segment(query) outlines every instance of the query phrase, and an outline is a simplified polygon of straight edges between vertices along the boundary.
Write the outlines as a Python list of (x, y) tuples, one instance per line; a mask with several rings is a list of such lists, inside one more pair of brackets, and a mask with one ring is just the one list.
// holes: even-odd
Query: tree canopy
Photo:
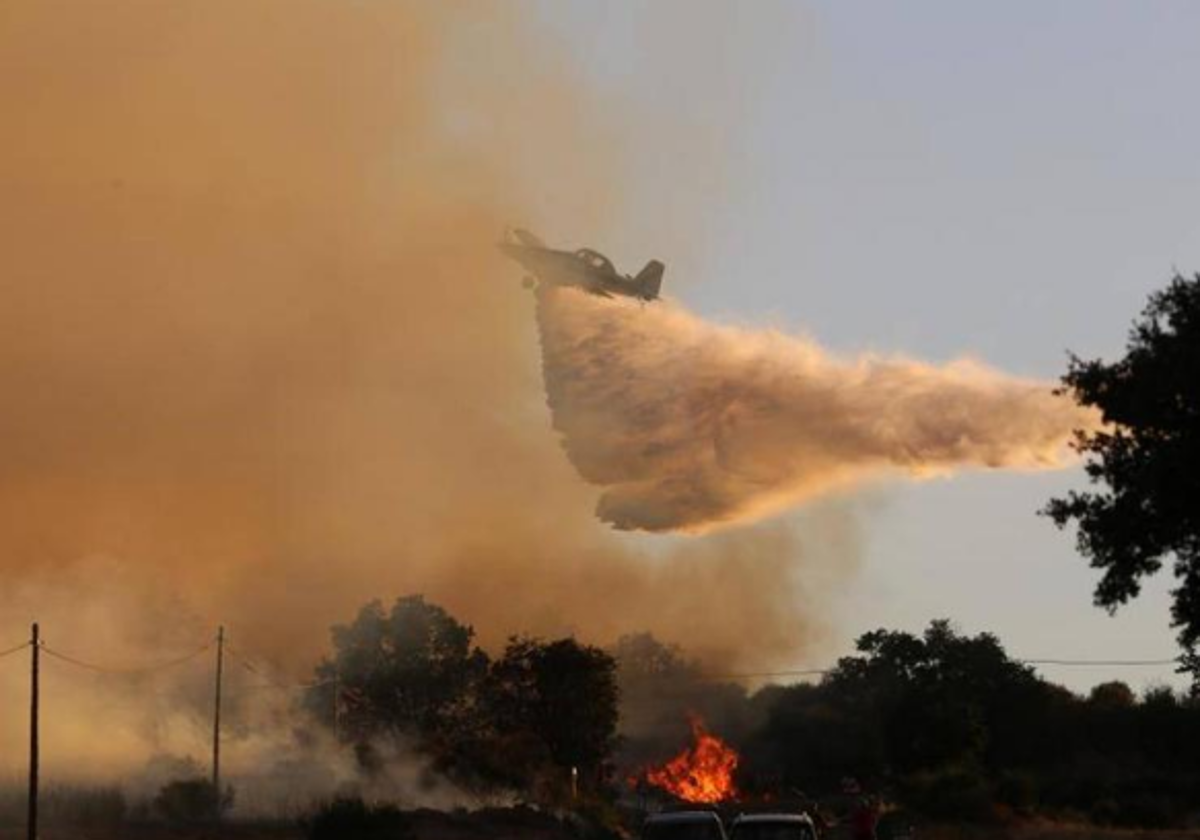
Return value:
[(594, 774), (612, 751), (618, 718), (618, 696), (614, 659), (601, 650), (567, 638), (547, 643), (531, 638), (512, 638), (500, 659), (493, 662), (484, 695), (486, 706), (499, 731), (506, 733), (518, 732), (536, 741), (549, 760), (560, 767), (573, 767), (586, 774)]
[[(933, 621), (921, 634), (882, 629), (860, 636), (855, 654), (841, 658), (819, 683), (768, 686), (752, 693), (703, 668), (679, 648), (644, 634), (625, 636), (607, 652), (571, 639), (513, 638), (494, 658), (476, 646), (472, 629), (421, 597), (407, 597), (386, 608), (376, 601), (365, 606), (351, 623), (333, 629), (334, 653), (320, 667), (307, 699), (310, 709), (356, 751), (365, 778), (388, 770), (389, 740), (397, 736), (429, 759), (431, 768), (475, 792), (519, 791), (523, 798), (557, 807), (613, 795), (641, 770), (673, 756), (691, 742), (687, 714), (700, 712), (710, 730), (741, 752), (738, 787), (745, 794), (775, 797), (805, 792), (836, 801), (848, 776), (931, 819), (994, 820), (1010, 813), (1085, 816), (1103, 824), (1175, 827), (1186, 823), (1200, 789), (1200, 702), (1161, 686), (1137, 694), (1123, 681), (1100, 682), (1085, 698), (1047, 681), (1027, 665), (1009, 656), (995, 635), (963, 635), (947, 621)], [(571, 767), (578, 768), (578, 800), (572, 787)]]
[(352, 623), (332, 628), (333, 655), (318, 666), (315, 681), (306, 698), (307, 707), (342, 740), (356, 745), (365, 769), (370, 770), (380, 738), (401, 737), (431, 758), (435, 767), (467, 785), (514, 787), (560, 795), (575, 766), (582, 785), (599, 782), (614, 746), (618, 713), (615, 662), (607, 653), (569, 638), (548, 641), (515, 637), (496, 661), (474, 644), (474, 629), (417, 595), (398, 599), (389, 610), (376, 600), (364, 606)]
[(1172, 621), (1184, 650), (1193, 652), (1200, 641), (1200, 274), (1188, 280), (1177, 275), (1165, 289), (1154, 294), (1130, 332), (1124, 357), (1112, 363), (1072, 357), (1062, 388), (1084, 405), (1099, 408), (1106, 426), (1100, 430), (1078, 432), (1074, 446), (1086, 459), (1085, 469), (1093, 489), (1053, 499), (1044, 510), (1060, 527), (1076, 523), (1078, 548), (1102, 574), (1094, 595), (1097, 604), (1112, 611), (1139, 594), (1143, 578), (1158, 572), (1167, 558), (1174, 557), (1174, 574), (1179, 583), (1173, 591)]
[(387, 612), (378, 600), (365, 605), (352, 623), (332, 628), (334, 656), (317, 666), (317, 687), (309, 698), (309, 706), (331, 722), (336, 722), (341, 734), (351, 741), (385, 733), (434, 738), (448, 737), (470, 717), (475, 685), (487, 674), (488, 657), (473, 644), (474, 629), (460, 623), (439, 606), (425, 602), (421, 595), (399, 598)]
[(935, 621), (920, 635), (883, 629), (859, 637), (857, 655), (844, 657), (818, 685), (792, 685), (772, 691), (765, 719), (747, 738), (735, 742), (745, 756), (742, 788), (754, 788), (755, 776), (765, 780), (767, 789), (831, 791), (846, 777), (856, 778), (871, 790), (891, 790), (901, 802), (929, 817), (958, 820), (990, 820), (1010, 811), (1085, 814), (1104, 824), (1178, 826), (1187, 818), (1200, 786), (1200, 754), (1188, 747), (1200, 733), (1200, 706), (1161, 686), (1146, 692), (1140, 700), (1125, 682), (1103, 682), (1085, 699), (1041, 678), (1031, 668), (1010, 657), (992, 634), (963, 635), (945, 621)]

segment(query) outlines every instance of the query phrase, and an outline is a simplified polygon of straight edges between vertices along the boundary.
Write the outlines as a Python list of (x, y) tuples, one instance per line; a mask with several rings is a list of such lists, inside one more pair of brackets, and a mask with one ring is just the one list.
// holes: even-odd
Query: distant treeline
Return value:
[(742, 788), (777, 795), (802, 792), (817, 799), (837, 791), (848, 777), (927, 818), (986, 821), (1037, 814), (1115, 825), (1179, 826), (1200, 812), (1200, 701), (1161, 686), (1139, 697), (1123, 682), (1102, 683), (1084, 698), (1040, 677), (1029, 667), (1010, 658), (994, 635), (961, 636), (946, 621), (937, 621), (920, 636), (879, 630), (860, 637), (857, 655), (844, 658), (819, 683), (767, 688), (749, 696), (735, 685), (711, 683), (675, 649), (662, 646), (648, 636), (626, 637), (618, 647), (625, 727), (635, 729), (625, 746), (628, 759), (645, 760), (666, 748), (662, 735), (681, 738), (676, 721), (685, 707), (700, 712), (742, 751)]
[(474, 644), (472, 629), (419, 597), (408, 597), (386, 609), (378, 603), (367, 604), (351, 624), (333, 628), (334, 654), (320, 665), (305, 702), (316, 717), (357, 749), (363, 770), (370, 773), (379, 743), (396, 735), (428, 756), (433, 767), (471, 790), (507, 789), (544, 804), (611, 807), (639, 769), (671, 757), (690, 742), (689, 716), (694, 713), (740, 752), (739, 787), (747, 796), (796, 796), (833, 802), (847, 778), (928, 820), (991, 821), (1037, 814), (1120, 826), (1177, 827), (1200, 813), (1200, 701), (1162, 687), (1138, 697), (1124, 682), (1103, 683), (1084, 698), (1044, 679), (1008, 655), (993, 635), (961, 636), (945, 621), (933, 622), (922, 636), (879, 630), (860, 637), (856, 655), (843, 658), (816, 683), (767, 687), (752, 693), (737, 682), (707, 674), (682, 651), (645, 634), (626, 636), (606, 650), (565, 639), (514, 638), (499, 656), (490, 656)]

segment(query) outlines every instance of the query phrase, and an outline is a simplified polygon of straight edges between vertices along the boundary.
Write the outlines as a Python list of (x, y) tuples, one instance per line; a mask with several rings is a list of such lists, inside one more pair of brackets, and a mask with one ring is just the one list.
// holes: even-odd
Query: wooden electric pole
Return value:
[(218, 631), (215, 682), (215, 694), (212, 757), (212, 786), (214, 798), (214, 817), (219, 820), (221, 815), (220, 762), (220, 733), (224, 640), (224, 627), (220, 626)]
[(333, 720), (334, 726), (335, 744), (340, 745), (341, 741), (342, 723), (342, 695), (340, 666), (336, 667), (334, 681)]
[(27, 835), (28, 840), (37, 840), (39, 759), (39, 665), (40, 643), (38, 623), (34, 622), (31, 628), (31, 696), (30, 723), (30, 752), (28, 790)]

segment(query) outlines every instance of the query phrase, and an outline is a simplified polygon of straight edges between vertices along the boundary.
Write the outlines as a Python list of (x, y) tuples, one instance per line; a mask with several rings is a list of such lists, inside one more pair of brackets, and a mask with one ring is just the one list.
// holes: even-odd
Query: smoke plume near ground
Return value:
[[(813, 518), (804, 537), (780, 524), (676, 545), (634, 545), (593, 520), (594, 492), (562, 457), (545, 410), (531, 300), (494, 244), (507, 223), (543, 223), (553, 206), (573, 229), (589, 231), (617, 207), (619, 152), (607, 126), (634, 125), (572, 81), (561, 38), (547, 37), (521, 6), (477, 3), (348, 3), (331, 0), (202, 0), (165, 3), (12, 4), (0, 17), (0, 572), (0, 650), (20, 642), (37, 619), (48, 645), (85, 661), (120, 669), (173, 659), (209, 641), (222, 623), (232, 643), (280, 682), (302, 682), (328, 646), (328, 629), (369, 601), (420, 592), (474, 627), (493, 650), (511, 633), (569, 634), (602, 644), (643, 629), (714, 660), (753, 669), (802, 661), (824, 642), (822, 595), (854, 568), (856, 530), (844, 510)], [(47, 661), (42, 736), (45, 780), (113, 779), (164, 753), (207, 763), (213, 661), (207, 655), (142, 681)], [(263, 708), (272, 693), (246, 685), (247, 695), (227, 708), (227, 770), (238, 778), (270, 763), (293, 723)], [(0, 771), (25, 772), (27, 653), (0, 659)]]
[(1093, 415), (1043, 383), (1009, 376), (969, 359), (938, 366), (900, 358), (869, 356), (842, 360), (810, 341), (773, 331), (714, 326), (668, 300), (648, 305), (599, 298), (573, 290), (541, 290), (538, 310), (548, 402), (570, 460), (586, 480), (605, 489), (596, 511), (599, 518), (621, 529), (698, 532), (755, 519), (854, 484), (891, 475), (928, 476), (969, 468), (1052, 469), (1068, 464), (1066, 445), (1074, 429), (1094, 425)]

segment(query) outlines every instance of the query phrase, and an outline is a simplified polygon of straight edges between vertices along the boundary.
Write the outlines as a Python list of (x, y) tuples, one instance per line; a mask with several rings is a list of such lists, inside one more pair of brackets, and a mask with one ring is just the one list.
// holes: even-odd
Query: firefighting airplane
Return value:
[(585, 248), (573, 252), (548, 248), (537, 236), (520, 229), (512, 229), (498, 247), (532, 274), (523, 281), (528, 289), (539, 283), (555, 286), (573, 286), (602, 297), (625, 296), (649, 302), (658, 299), (665, 267), (659, 260), (651, 260), (636, 276), (620, 275), (606, 257), (593, 250)]

